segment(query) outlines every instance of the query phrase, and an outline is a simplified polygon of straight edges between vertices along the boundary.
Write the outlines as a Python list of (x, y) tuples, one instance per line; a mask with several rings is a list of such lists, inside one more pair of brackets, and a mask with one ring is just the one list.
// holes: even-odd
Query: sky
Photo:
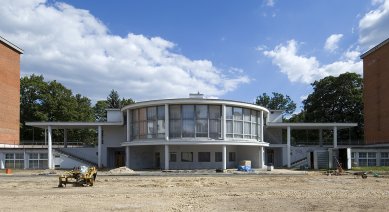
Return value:
[(155, 99), (188, 97), (189, 93), (203, 93), (206, 97), (235, 100), (253, 103), (256, 97), (264, 93), (278, 92), (291, 97), (298, 105), (298, 111), (302, 106), (301, 101), (312, 92), (311, 83), (327, 76), (337, 76), (342, 73), (351, 72), (362, 74), (362, 63), (360, 55), (389, 37), (389, 0), (249, 0), (245, 1), (209, 0), (172, 0), (158, 1), (144, 0), (132, 1), (118, 0), (114, 1), (78, 0), (0, 0), (0, 35), (24, 50), (21, 60), (21, 75), (42, 74), (46, 80), (55, 80), (63, 84), (74, 92), (89, 97), (93, 102), (105, 98), (113, 88), (122, 97), (142, 101)]

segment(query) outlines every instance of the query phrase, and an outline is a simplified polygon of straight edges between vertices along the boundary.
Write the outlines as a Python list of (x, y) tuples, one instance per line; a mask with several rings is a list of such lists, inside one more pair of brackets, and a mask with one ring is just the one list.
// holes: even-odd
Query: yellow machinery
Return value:
[(72, 184), (76, 186), (93, 186), (95, 180), (97, 175), (97, 170), (95, 167), (79, 166), (81, 167), (77, 167), (70, 171), (66, 172), (60, 176), (59, 177), (59, 183), (58, 187), (66, 187), (66, 184)]

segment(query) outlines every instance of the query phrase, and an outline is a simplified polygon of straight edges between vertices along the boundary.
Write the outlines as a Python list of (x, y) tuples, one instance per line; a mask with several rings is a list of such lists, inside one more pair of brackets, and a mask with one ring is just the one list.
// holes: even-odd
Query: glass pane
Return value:
[(374, 152), (369, 152), (368, 155), (369, 158), (376, 158), (376, 153)]
[(48, 160), (41, 160), (39, 163), (39, 167), (40, 169), (44, 169), (48, 168)]
[(227, 132), (225, 133), (229, 134), (232, 134), (233, 132), (233, 121), (226, 121), (226, 128)]
[(40, 159), (48, 159), (48, 154), (46, 153), (40, 153)]
[(254, 123), (258, 122), (257, 121), (257, 111), (253, 110), (251, 110), (251, 121)]
[(158, 133), (160, 134), (164, 134), (165, 132), (165, 120), (158, 120)]
[(233, 119), (233, 111), (232, 107), (226, 107), (226, 119)]
[(389, 153), (385, 152), (382, 152), (381, 154), (381, 158), (389, 158)]
[(251, 115), (251, 113), (249, 109), (243, 109), (243, 120), (246, 121), (250, 121)]
[(38, 153), (30, 153), (30, 157), (28, 158), (33, 159), (38, 159)]
[(206, 105), (196, 105), (196, 118), (199, 119), (208, 119), (208, 106)]
[(165, 118), (165, 106), (158, 106), (157, 109), (158, 116), (158, 120), (164, 120)]
[(199, 137), (208, 137), (208, 120), (197, 120), (196, 125), (196, 136)]
[(233, 113), (234, 116), (234, 120), (242, 120), (243, 115), (242, 114), (242, 108), (235, 108), (234, 106), (234, 115)]
[(234, 134), (243, 134), (243, 122), (239, 121), (234, 121)]
[(138, 124), (140, 125), (139, 128), (140, 128), (139, 133), (139, 138), (145, 138), (147, 133), (147, 121), (143, 121)]
[(139, 109), (139, 120), (142, 121), (146, 121), (147, 120), (146, 117), (147, 119), (146, 112), (146, 108), (143, 108)]
[(133, 122), (139, 121), (139, 111), (140, 110), (136, 109), (132, 111), (132, 118)]
[(182, 152), (181, 155), (181, 161), (184, 162), (193, 162), (193, 152)]
[(132, 134), (133, 138), (138, 138), (139, 134), (139, 124), (138, 122), (134, 122), (132, 126)]
[(209, 115), (210, 119), (220, 119), (221, 117), (221, 107), (217, 105), (210, 105), (209, 108)]
[(210, 127), (209, 125), (210, 133), (210, 137), (213, 138), (219, 138), (221, 133), (221, 125), (219, 120), (210, 120)]
[(360, 152), (359, 154), (359, 158), (366, 158), (367, 157), (367, 153), (365, 152)]
[(156, 107), (150, 107), (148, 108), (147, 109), (147, 120), (156, 120), (157, 116), (157, 111)]
[(22, 160), (15, 160), (15, 168), (18, 169), (23, 169), (24, 167), (24, 161)]
[(210, 152), (198, 152), (198, 162), (210, 162)]
[(14, 159), (14, 154), (12, 153), (6, 153), (5, 156), (6, 159)]
[(257, 131), (258, 127), (256, 126), (259, 126), (255, 123), (254, 122), (251, 126), (251, 132), (253, 136), (257, 136)]
[(15, 159), (24, 159), (24, 154), (22, 153), (15, 153)]
[(181, 137), (181, 120), (171, 120), (169, 125), (169, 129), (170, 131), (169, 136), (173, 138), (180, 137)]
[(251, 133), (251, 123), (249, 122), (244, 122), (244, 134), (246, 135), (250, 135)]
[(231, 162), (235, 161), (235, 152), (229, 152), (229, 161)]
[(183, 129), (182, 136), (185, 137), (194, 137), (194, 120), (183, 120)]
[(177, 160), (177, 153), (175, 152), (171, 152), (170, 155), (170, 162), (176, 162)]
[(147, 124), (147, 132), (148, 136), (146, 137), (151, 138), (156, 136), (152, 136), (156, 134), (156, 122), (152, 121), (148, 121)]
[(14, 168), (14, 160), (5, 160), (5, 168)]
[(194, 105), (183, 105), (182, 108), (182, 113), (183, 119), (194, 119)]
[(169, 115), (170, 119), (181, 119), (181, 109), (180, 105), (170, 105), (169, 108)]

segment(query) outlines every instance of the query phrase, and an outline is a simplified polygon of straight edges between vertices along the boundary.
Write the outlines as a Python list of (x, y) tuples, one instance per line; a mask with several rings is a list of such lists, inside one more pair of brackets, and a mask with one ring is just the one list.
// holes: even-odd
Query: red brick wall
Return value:
[(20, 111), (20, 57), (19, 53), (13, 50), (6, 45), (0, 41), (0, 144), (19, 144), (19, 133)]
[(389, 42), (368, 55), (363, 59), (364, 79), (364, 90), (363, 94), (364, 106), (364, 121), (365, 126), (364, 131), (366, 144), (389, 143)]

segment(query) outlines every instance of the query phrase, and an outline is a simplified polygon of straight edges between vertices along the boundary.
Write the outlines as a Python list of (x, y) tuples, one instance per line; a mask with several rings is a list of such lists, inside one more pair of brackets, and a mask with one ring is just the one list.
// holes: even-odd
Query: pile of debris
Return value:
[(124, 166), (122, 167), (116, 168), (109, 171), (108, 172), (109, 175), (128, 175), (136, 173), (131, 169), (128, 168)]

